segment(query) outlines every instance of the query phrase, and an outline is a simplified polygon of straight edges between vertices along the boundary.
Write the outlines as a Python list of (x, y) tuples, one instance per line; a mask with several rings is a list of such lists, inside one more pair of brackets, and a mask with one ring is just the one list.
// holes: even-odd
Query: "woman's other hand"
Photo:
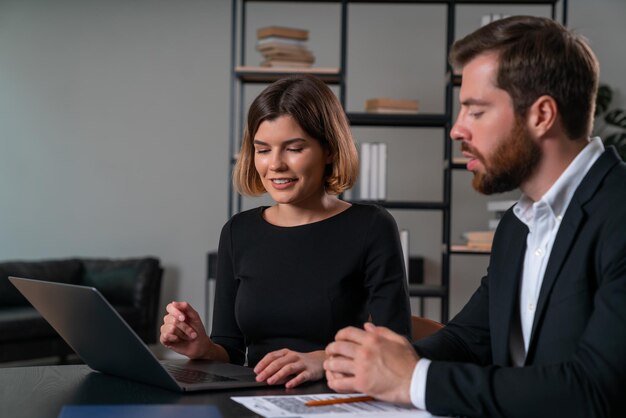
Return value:
[(304, 382), (319, 380), (324, 376), (323, 363), (326, 357), (324, 350), (307, 353), (296, 352), (288, 349), (281, 349), (267, 354), (256, 366), (254, 370), (257, 375), (256, 380), (260, 382), (264, 381), (271, 385), (273, 385), (285, 383), (285, 388), (292, 388), (297, 386)]

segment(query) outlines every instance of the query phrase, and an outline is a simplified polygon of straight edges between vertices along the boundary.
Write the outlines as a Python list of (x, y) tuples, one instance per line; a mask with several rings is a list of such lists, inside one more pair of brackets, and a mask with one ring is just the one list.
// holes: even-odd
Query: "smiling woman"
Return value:
[(396, 222), (386, 210), (374, 205), (351, 204), (338, 198), (339, 194), (354, 184), (358, 170), (357, 153), (345, 114), (337, 98), (325, 84), (313, 76), (301, 75), (279, 80), (267, 87), (251, 104), (239, 158), (233, 174), (235, 185), (241, 194), (257, 196), (267, 192), (277, 204), (242, 212), (232, 217), (223, 228), (218, 251), (217, 282), (211, 338), (209, 338), (197, 312), (185, 302), (173, 302), (168, 305), (160, 339), (164, 345), (191, 358), (204, 358), (254, 366), (258, 381), (290, 387), (323, 377), (324, 348), (332, 341), (338, 330), (346, 326), (361, 326), (371, 317), (372, 321), (406, 336), (410, 335), (410, 311), (401, 249)]
[(291, 116), (285, 115), (272, 120), (265, 120), (260, 124), (254, 139), (255, 156), (254, 160), (255, 168), (265, 189), (278, 205), (265, 211), (265, 218), (271, 218), (272, 224), (284, 224), (287, 219), (279, 213), (294, 209), (297, 213), (308, 207), (311, 212), (308, 221), (315, 221), (313, 217), (322, 218), (327, 215), (326, 210), (315, 211), (315, 207), (326, 204), (330, 207), (341, 202), (337, 199), (324, 199), (325, 194), (324, 173), (326, 166), (332, 164), (332, 156), (327, 148), (322, 147), (321, 143), (306, 133)]

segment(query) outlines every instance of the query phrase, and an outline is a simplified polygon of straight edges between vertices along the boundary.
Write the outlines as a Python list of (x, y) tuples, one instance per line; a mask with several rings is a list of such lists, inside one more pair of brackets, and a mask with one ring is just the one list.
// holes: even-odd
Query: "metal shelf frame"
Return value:
[[(239, 149), (245, 116), (244, 101), (244, 85), (249, 84), (265, 84), (292, 73), (309, 73), (317, 76), (327, 83), (339, 86), (339, 100), (345, 109), (347, 88), (348, 5), (353, 3), (416, 4), (446, 4), (446, 58), (455, 39), (456, 5), (500, 4), (505, 5), (547, 5), (551, 7), (551, 17), (556, 20), (557, 2), (562, 4), (562, 24), (567, 22), (567, 0), (511, 0), (507, 1), (473, 0), (308, 0), (307, 3), (340, 3), (340, 56), (338, 68), (284, 69), (274, 69), (246, 66), (245, 57), (246, 21), (246, 4), (256, 2), (293, 2), (288, 0), (232, 0), (231, 19), (230, 119), (229, 166), (231, 173), (235, 162), (234, 157)], [(442, 128), (444, 145), (443, 158), (442, 202), (410, 201), (374, 201), (387, 209), (440, 211), (442, 215), (441, 236), (441, 273), (438, 285), (409, 285), (410, 296), (420, 298), (420, 311), (424, 315), (424, 298), (438, 298), (441, 303), (440, 322), (447, 323), (449, 316), (450, 258), (451, 254), (470, 254), (483, 255), (489, 253), (459, 250), (459, 246), (452, 246), (450, 239), (451, 231), (452, 171), (464, 169), (466, 165), (452, 160), (452, 144), (448, 137), (453, 121), (453, 100), (454, 88), (461, 85), (461, 76), (454, 73), (446, 59), (442, 64), (442, 74), (446, 75), (446, 84), (444, 94), (444, 114), (380, 114), (360, 112), (346, 112), (351, 126), (386, 127)], [(229, 217), (240, 211), (242, 206), (242, 197), (235, 192), (229, 172), (228, 211)]]

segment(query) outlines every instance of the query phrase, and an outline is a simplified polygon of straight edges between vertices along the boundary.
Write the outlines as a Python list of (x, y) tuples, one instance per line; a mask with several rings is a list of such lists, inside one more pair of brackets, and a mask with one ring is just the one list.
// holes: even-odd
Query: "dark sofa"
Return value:
[(13, 361), (58, 356), (61, 363), (65, 360), (67, 355), (73, 352), (50, 325), (41, 316), (8, 280), (8, 276), (12, 276), (51, 281), (85, 285), (96, 287), (146, 343), (151, 344), (157, 342), (157, 321), (161, 281), (163, 270), (158, 259), (150, 257), (126, 259), (95, 259), (79, 258), (39, 261), (14, 261), (0, 262), (0, 362)]

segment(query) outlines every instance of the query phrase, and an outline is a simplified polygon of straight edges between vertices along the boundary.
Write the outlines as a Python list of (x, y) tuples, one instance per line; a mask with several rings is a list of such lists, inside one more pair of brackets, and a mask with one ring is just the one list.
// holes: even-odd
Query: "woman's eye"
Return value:
[(477, 111), (475, 112), (471, 112), (470, 111), (469, 116), (474, 118), (476, 119), (480, 118), (483, 114), (485, 112), (481, 111)]
[(303, 148), (287, 148), (288, 151), (293, 152), (298, 152), (296, 153), (302, 152)]
[(256, 152), (258, 154), (264, 154), (269, 152), (269, 150), (267, 149), (257, 149)]

